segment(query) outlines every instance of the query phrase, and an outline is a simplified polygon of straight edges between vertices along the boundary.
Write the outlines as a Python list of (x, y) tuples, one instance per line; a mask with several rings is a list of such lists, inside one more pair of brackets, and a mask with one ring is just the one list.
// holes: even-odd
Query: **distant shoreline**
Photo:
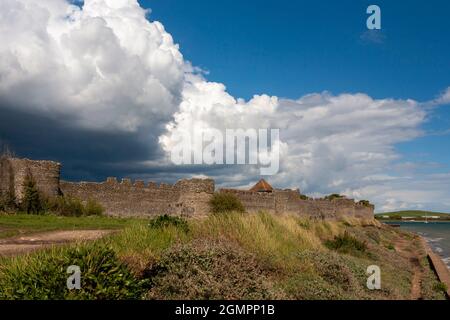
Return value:
[(431, 223), (432, 222), (450, 222), (450, 214), (448, 213), (428, 211), (414, 210), (406, 210), (402, 211), (377, 213), (374, 216), (376, 220), (384, 222), (422, 222), (426, 221)]
[[(403, 226), (410, 225), (421, 224), (425, 226), (450, 224), (450, 221), (429, 221), (428, 224), (423, 223), (426, 221), (421, 221), (415, 220), (417, 221), (407, 220), (378, 220), (385, 224), (390, 226), (402, 228)], [(422, 231), (405, 228), (405, 231), (411, 232), (420, 237), (425, 245), (428, 249), (427, 250), (435, 255), (435, 259), (438, 258), (446, 267), (450, 271), (450, 265), (447, 265), (445, 259), (448, 254), (448, 248), (447, 251), (447, 255), (442, 257), (441, 252), (436, 251), (432, 244), (428, 241), (432, 238), (430, 236), (426, 236), (421, 233)]]

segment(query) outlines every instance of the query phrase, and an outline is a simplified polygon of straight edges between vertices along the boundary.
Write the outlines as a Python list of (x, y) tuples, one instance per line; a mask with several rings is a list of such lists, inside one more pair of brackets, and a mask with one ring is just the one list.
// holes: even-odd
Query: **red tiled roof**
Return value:
[(273, 187), (266, 181), (263, 179), (260, 180), (260, 181), (253, 186), (250, 190), (250, 191), (255, 192), (271, 192), (273, 191)]

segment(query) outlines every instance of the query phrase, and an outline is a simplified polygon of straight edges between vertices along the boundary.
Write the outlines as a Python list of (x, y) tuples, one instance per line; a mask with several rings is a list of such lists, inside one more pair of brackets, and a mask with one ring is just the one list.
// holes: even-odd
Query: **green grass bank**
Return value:
[[(0, 228), (14, 231), (18, 228), (31, 232), (47, 230), (86, 228), (121, 229), (118, 233), (94, 242), (73, 244), (0, 260), (0, 299), (409, 299), (415, 270), (409, 259), (395, 248), (401, 239), (409, 244), (404, 250), (417, 253), (422, 272), (421, 285), (421, 299), (445, 299), (442, 287), (429, 266), (419, 239), (410, 233), (387, 226), (375, 220), (366, 221), (349, 219), (341, 221), (320, 221), (290, 216), (276, 216), (265, 214), (221, 213), (202, 219), (185, 221), (163, 218), (152, 220), (119, 219), (100, 217), (12, 216), (0, 216)], [(70, 265), (79, 265), (82, 273), (81, 290), (71, 291), (66, 288), (66, 268)], [(367, 277), (366, 270), (369, 265), (377, 265), (381, 268), (382, 290), (369, 290), (366, 286)]]

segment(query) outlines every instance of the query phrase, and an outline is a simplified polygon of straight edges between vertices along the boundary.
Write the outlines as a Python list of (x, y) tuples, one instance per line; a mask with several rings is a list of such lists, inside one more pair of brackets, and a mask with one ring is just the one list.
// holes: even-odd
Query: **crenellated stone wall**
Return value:
[(209, 201), (214, 191), (215, 186), (213, 180), (209, 179), (199, 179), (181, 180), (173, 185), (164, 183), (158, 184), (151, 182), (146, 184), (142, 181), (138, 180), (133, 183), (130, 179), (124, 179), (119, 183), (116, 178), (108, 178), (106, 182), (99, 183), (91, 182), (71, 182), (61, 181), (60, 185), (62, 193), (66, 196), (74, 197), (84, 200), (91, 199), (97, 201), (104, 207), (107, 214), (114, 216), (152, 216), (165, 214), (172, 215), (178, 215), (187, 217), (208, 215), (209, 211)]
[[(146, 183), (140, 180), (134, 182), (129, 179), (122, 179), (120, 183), (116, 178), (109, 178), (104, 182), (74, 182), (60, 181), (60, 164), (56, 162), (0, 157), (0, 192), (13, 194), (19, 203), (23, 196), (23, 183), (26, 176), (29, 172), (35, 181), (40, 192), (48, 196), (62, 195), (77, 198), (84, 201), (91, 199), (100, 203), (104, 208), (107, 215), (128, 217), (135, 216), (144, 217), (164, 214), (190, 217), (207, 216), (210, 212), (209, 202), (215, 191), (215, 182), (211, 179), (189, 179), (181, 180), (174, 184), (157, 184), (153, 182)], [(323, 199), (306, 199), (302, 197), (299, 190), (284, 190), (276, 189), (272, 192), (256, 192), (231, 189), (222, 189), (218, 192), (233, 193), (241, 200), (247, 212), (255, 212), (264, 211), (274, 214), (284, 213), (321, 219), (335, 219), (344, 216), (362, 218), (373, 218), (374, 206), (356, 202), (352, 199), (340, 198), (331, 200)]]
[(306, 217), (312, 217), (322, 219), (334, 219), (346, 216), (360, 218), (373, 218), (374, 212), (374, 206), (355, 202), (353, 199), (339, 198), (331, 200), (323, 199), (303, 199), (300, 194), (299, 190), (275, 190), (270, 193), (260, 193), (248, 191), (232, 189), (222, 189), (218, 192), (231, 193), (241, 200), (247, 212), (252, 212), (265, 211), (274, 214), (293, 214)]

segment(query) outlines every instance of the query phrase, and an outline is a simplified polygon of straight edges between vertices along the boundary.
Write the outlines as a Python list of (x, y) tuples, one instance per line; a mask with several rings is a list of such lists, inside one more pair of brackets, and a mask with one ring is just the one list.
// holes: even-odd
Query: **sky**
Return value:
[[(281, 172), (267, 178), (275, 187), (299, 189), (312, 197), (338, 192), (356, 199), (369, 199), (380, 212), (404, 209), (424, 209), (450, 212), (450, 18), (450, 3), (444, 0), (418, 1), (314, 1), (262, 0), (258, 1), (104, 0), (69, 1), (65, 0), (3, 0), (0, 4), (0, 142), (8, 146), (19, 156), (40, 159), (52, 159), (63, 163), (63, 179), (102, 181), (108, 176), (128, 177), (169, 182), (188, 177), (213, 177), (218, 186), (247, 187), (259, 179), (259, 171), (251, 166), (193, 165), (177, 166), (168, 160), (177, 135), (187, 135), (198, 126), (223, 131), (229, 128), (280, 128)], [(368, 30), (366, 8), (375, 3), (381, 8), (381, 30)]]
[[(162, 22), (180, 46), (185, 59), (210, 72), (208, 80), (226, 83), (228, 91), (234, 96), (250, 99), (254, 94), (266, 94), (292, 98), (296, 98), (308, 93), (326, 90), (336, 93), (347, 92), (364, 92), (374, 97), (412, 98), (420, 101), (429, 100), (448, 86), (450, 62), (448, 58), (450, 43), (448, 39), (450, 3), (444, 0), (420, 1), (408, 1), (408, 5), (399, 1), (294, 1), (286, 0), (236, 1), (218, 1), (140, 0), (142, 6), (152, 9), (150, 17)], [(367, 6), (377, 3), (382, 11), (382, 43), (362, 40), (362, 35), (366, 32)]]

